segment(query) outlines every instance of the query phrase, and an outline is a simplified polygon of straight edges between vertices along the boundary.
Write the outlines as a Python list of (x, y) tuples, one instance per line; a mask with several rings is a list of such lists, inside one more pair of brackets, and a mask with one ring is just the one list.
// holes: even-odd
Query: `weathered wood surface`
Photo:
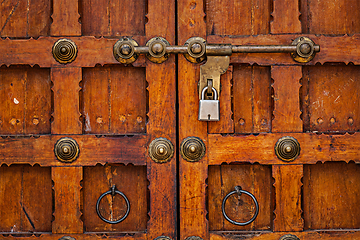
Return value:
[(256, 232), (251, 235), (251, 232), (240, 234), (242, 233), (236, 234), (224, 234), (210, 233), (210, 239), (213, 240), (240, 239), (244, 239), (242, 238), (253, 240), (277, 240), (281, 237), (287, 234), (295, 235), (302, 240), (316, 240), (320, 239), (331, 240), (351, 240), (360, 238), (360, 232), (355, 230), (351, 230), (347, 231), (347, 230), (341, 231), (322, 231), (316, 232), (318, 231), (296, 232), (272, 232), (274, 233), (268, 232)]
[(16, 236), (12, 236), (8, 234), (5, 234), (0, 237), (5, 240), (21, 239), (28, 240), (58, 240), (63, 237), (65, 237), (65, 236), (74, 238), (77, 240), (91, 240), (96, 239), (100, 240), (107, 239), (131, 240), (142, 240), (147, 239), (148, 234), (144, 233), (132, 233), (128, 234), (122, 233), (114, 233), (106, 235), (104, 234), (89, 233), (83, 234), (52, 234), (41, 233), (37, 234), (28, 234), (27, 236), (22, 235), (21, 237), (17, 238)]
[(81, 25), (79, 20), (80, 16), (78, 8), (79, 4), (79, 1), (67, 0), (53, 0), (52, 9), (52, 22), (50, 30), (50, 34), (53, 36), (81, 36)]
[(272, 134), (247, 135), (227, 136), (223, 136), (216, 134), (209, 135), (208, 151), (209, 157), (209, 164), (214, 165), (220, 165), (221, 163), (244, 162), (267, 164), (287, 164), (279, 159), (275, 156), (274, 147), (279, 138), (286, 136), (291, 136), (295, 138), (299, 141), (301, 149), (299, 157), (288, 164), (314, 164), (318, 162), (335, 161), (343, 161), (347, 162), (351, 161), (358, 162), (360, 161), (359, 153), (360, 135), (359, 133), (339, 135), (333, 135), (310, 133), (276, 133)]
[(273, 0), (273, 10), (272, 14), (273, 20), (270, 24), (271, 34), (290, 33), (301, 33), (301, 23), (299, 19), (300, 14), (299, 9), (299, 0), (283, 0), (281, 1), (277, 0)]
[(53, 211), (54, 220), (52, 223), (52, 233), (83, 233), (83, 223), (81, 219), (81, 186), (81, 182), (83, 178), (83, 171), (82, 167), (52, 167), (51, 170), (53, 184), (54, 198), (54, 213)]
[[(37, 163), (43, 166), (92, 166), (98, 163), (102, 164), (111, 163), (132, 163), (136, 165), (146, 165), (147, 145), (147, 137), (142, 135), (130, 137), (125, 136), (119, 137), (99, 137), (92, 135), (45, 135), (47, 136), (33, 137), (17, 137), (19, 138), (9, 137), (0, 139), (0, 158), (1, 164), (26, 163), (33, 165)], [(79, 145), (80, 151), (79, 158), (71, 164), (67, 163), (63, 163), (57, 160), (54, 154), (54, 145), (61, 137), (69, 137), (74, 139)]]

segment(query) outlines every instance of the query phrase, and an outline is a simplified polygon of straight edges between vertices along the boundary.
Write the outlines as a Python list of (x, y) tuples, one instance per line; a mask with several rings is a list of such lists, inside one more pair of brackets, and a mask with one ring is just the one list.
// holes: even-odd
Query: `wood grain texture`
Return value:
[(329, 232), (323, 231), (319, 232), (315, 231), (297, 232), (275, 232), (271, 233), (267, 232), (256, 232), (252, 234), (251, 233), (239, 234), (218, 234), (214, 233), (210, 234), (210, 240), (216, 240), (239, 239), (244, 239), (242, 238), (253, 240), (277, 240), (281, 237), (287, 234), (295, 235), (301, 240), (316, 240), (320, 239), (331, 240), (351, 240), (360, 238), (360, 232), (356, 231), (337, 231), (339, 232), (331, 231), (327, 231)]
[(100, 0), (102, 1), (94, 0), (81, 0), (79, 2), (83, 35), (100, 36), (122, 36), (145, 35), (145, 30), (146, 12), (147, 4), (145, 0), (138, 1), (126, 0)]
[(360, 32), (360, 15), (358, 11), (354, 11), (354, 9), (360, 9), (360, 2), (356, 0), (339, 0), (335, 2), (331, 2), (324, 0), (302, 0), (300, 6), (302, 15), (300, 17), (302, 24), (302, 28), (304, 33), (331, 34), (351, 34)]
[[(175, 108), (176, 98), (176, 76), (175, 57), (171, 56), (167, 61), (161, 64), (155, 64), (147, 61), (146, 68), (146, 76), (148, 95), (148, 121), (146, 125), (146, 132), (148, 136), (148, 144), (155, 139), (160, 137), (164, 137), (171, 141), (176, 153), (176, 112)], [(150, 208), (149, 216), (150, 216), (147, 227), (147, 239), (154, 239), (160, 236), (167, 236), (175, 240), (177, 233), (176, 188), (176, 156), (166, 163), (160, 164), (147, 157), (147, 176), (150, 183), (148, 187), (150, 192), (149, 204)], [(175, 44), (175, 18), (176, 6), (174, 1), (158, 0), (147, 0), (147, 16), (148, 21), (145, 26), (146, 38), (149, 39), (160, 36), (168, 40), (170, 44)]]
[[(142, 166), (124, 165), (109, 165), (101, 166), (97, 165), (96, 167), (84, 167), (84, 178), (83, 182), (84, 208), (83, 215), (85, 232), (105, 232), (109, 231), (122, 232), (127, 232), (146, 231), (148, 217), (147, 194), (147, 188), (146, 167)], [(126, 195), (130, 203), (130, 211), (128, 216), (125, 220), (118, 224), (110, 224), (106, 223), (99, 218), (96, 212), (96, 204), (98, 199), (102, 194), (110, 189), (114, 185), (120, 191)], [(126, 204), (124, 200), (120, 195), (116, 194), (114, 197), (107, 195), (100, 203), (99, 210), (104, 218), (114, 221), (125, 215), (126, 209)]]
[(274, 232), (295, 231), (302, 231), (304, 227), (304, 221), (302, 217), (301, 193), (302, 185), (301, 180), (303, 176), (303, 165), (277, 165), (272, 167), (272, 176), (275, 180), (274, 184), (275, 190), (275, 208), (274, 212), (275, 216), (274, 223)]
[(357, 66), (346, 66), (342, 64), (333, 66), (329, 65), (303, 68), (302, 107), (304, 123), (304, 131), (335, 132), (359, 131), (360, 127), (360, 111), (359, 113), (360, 100), (358, 94), (360, 90), (359, 78), (360, 74), (360, 68)]
[(270, 68), (266, 67), (252, 66), (236, 66), (234, 72), (233, 103), (235, 133), (251, 133), (270, 132), (271, 127), (273, 104), (271, 97), (271, 85)]
[(3, 166), (0, 169), (0, 213), (2, 219), (0, 223), (0, 231), (9, 233), (24, 232), (30, 233), (33, 232), (51, 232), (52, 208), (51, 179), (50, 168), (42, 168), (37, 166), (32, 167), (28, 165), (16, 165), (11, 167)]
[(301, 85), (300, 80), (302, 77), (302, 70), (300, 66), (271, 66), (271, 76), (274, 81), (273, 85), (274, 91), (274, 113), (273, 111), (274, 118), (272, 121), (272, 132), (303, 132), (303, 123), (300, 117), (301, 113), (300, 108), (300, 94), (299, 90)]
[[(271, 230), (273, 216), (272, 201), (271, 168), (268, 166), (245, 164), (240, 165), (231, 165), (209, 166), (208, 189), (208, 195), (209, 221), (209, 231), (259, 230)], [(222, 202), (224, 198), (229, 192), (234, 191), (235, 186), (241, 186), (243, 190), (247, 191), (254, 195), (259, 204), (259, 214), (254, 222), (245, 226), (237, 226), (230, 223), (223, 217), (222, 210)], [(238, 222), (245, 222), (251, 219), (255, 211), (255, 205), (251, 198), (244, 193), (239, 197), (234, 193), (226, 202), (225, 211), (229, 218)]]
[(360, 195), (360, 189), (354, 183), (360, 180), (359, 165), (352, 162), (347, 164), (343, 162), (328, 162), (323, 164), (307, 165), (304, 166), (304, 176), (303, 180), (304, 184), (303, 193), (303, 202), (305, 225), (305, 229), (358, 229), (360, 226), (358, 202)]
[(147, 106), (147, 99), (145, 75), (145, 69), (139, 68), (116, 66), (111, 67), (105, 67), (87, 68), (83, 69), (82, 106), (82, 114), (84, 118), (84, 133), (101, 134), (128, 134), (145, 133), (146, 114)]
[(209, 164), (214, 165), (220, 165), (221, 163), (244, 162), (266, 164), (287, 164), (277, 158), (274, 152), (274, 147), (279, 138), (286, 136), (291, 136), (295, 138), (299, 141), (301, 149), (300, 155), (292, 164), (314, 164), (318, 162), (335, 161), (353, 161), (358, 162), (360, 159), (358, 155), (359, 150), (358, 146), (360, 139), (359, 133), (352, 134), (336, 135), (330, 135), (310, 133), (292, 133), (290, 134), (282, 133), (280, 134), (260, 134), (256, 136), (252, 135), (224, 136), (213, 134), (209, 135), (209, 142), (207, 151), (209, 158)]
[[(42, 137), (6, 138), (0, 139), (0, 164), (9, 164), (28, 163), (32, 165), (37, 164), (44, 166), (93, 166), (98, 163), (102, 164), (111, 163), (123, 163), (125, 164), (132, 163), (136, 165), (146, 165), (147, 145), (147, 136), (138, 136), (128, 137), (124, 136), (120, 137), (99, 137), (92, 135), (47, 135)], [(74, 139), (79, 145), (80, 151), (79, 158), (71, 164), (63, 163), (57, 160), (54, 154), (54, 146), (57, 140), (63, 137), (69, 137)]]
[(80, 208), (80, 191), (81, 187), (80, 183), (83, 178), (83, 167), (52, 167), (51, 170), (53, 184), (54, 198), (54, 214), (53, 212), (54, 220), (52, 223), (52, 233), (83, 233), (83, 223), (80, 218), (82, 214)]
[(79, 16), (78, 5), (79, 5), (78, 0), (74, 1), (75, 0), (53, 0), (52, 9), (52, 15), (53, 23), (52, 21), (50, 32), (51, 36), (81, 36), (81, 25), (79, 21), (80, 15)]
[[(207, 35), (249, 35), (268, 34), (269, 32), (270, 23), (271, 1), (267, 0), (234, 1), (210, 0), (206, 0), (206, 29)], [(195, 8), (196, 3), (192, 4)]]
[(221, 76), (221, 89), (219, 101), (220, 109), (220, 121), (214, 122), (208, 122), (208, 133), (234, 133), (233, 111), (232, 106), (232, 100), (233, 70), (233, 66), (229, 66), (228, 70)]
[[(208, 175), (207, 157), (206, 155), (198, 162), (187, 162), (181, 156), (179, 159), (179, 175), (180, 193), (179, 197), (180, 213), (180, 239), (184, 239), (191, 236), (198, 236), (204, 239), (209, 239), (206, 203), (206, 179)], [(187, 137), (194, 136), (201, 138), (207, 146), (207, 122), (202, 122), (197, 120), (199, 102), (197, 86), (200, 70), (200, 66), (188, 62), (183, 56), (178, 56), (178, 63), (179, 67), (178, 78), (179, 91), (178, 95), (181, 100), (179, 103), (179, 140), (180, 142)], [(206, 39), (206, 28), (204, 8), (204, 1), (200, 0), (178, 0), (178, 44), (184, 44), (187, 39), (194, 36), (198, 36)]]
[[(38, 234), (30, 234), (23, 236), (17, 239), (32, 240), (58, 240), (63, 237), (65, 236), (69, 236), (76, 239), (77, 240), (90, 240), (97, 239), (95, 240), (111, 239), (132, 240), (142, 240), (147, 239), (147, 235), (146, 233), (142, 233), (120, 234), (111, 234), (110, 236), (102, 234), (91, 233), (81, 234), (51, 234), (42, 233)], [(8, 235), (2, 235), (2, 239), (6, 239), (6, 240), (10, 239), (12, 240), (17, 238), (12, 235), (6, 234)]]
[(23, 38), (44, 36), (48, 36), (50, 31), (50, 16), (51, 6), (48, 1), (44, 0), (33, 0), (23, 1), (12, 0), (8, 1), (2, 1), (0, 7), (0, 37), (8, 37)]
[[(70, 39), (76, 44), (78, 51), (76, 58), (73, 62), (65, 65), (57, 62), (53, 57), (52, 52), (52, 48), (55, 42), (61, 38), (57, 37), (41, 37), (36, 40), (31, 38), (32, 39), (11, 40), (7, 38), (5, 39), (0, 39), (0, 49), (3, 53), (0, 57), (0, 65), (11, 65), (26, 64), (32, 66), (36, 64), (42, 67), (93, 67), (97, 64), (103, 65), (106, 64), (121, 64), (113, 57), (113, 46), (118, 40), (118, 38), (114, 39), (104, 38), (96, 38), (92, 36), (86, 36), (82, 37), (68, 37), (65, 39)], [(146, 42), (146, 38), (143, 36), (131, 36), (140, 46), (144, 46)], [(140, 55), (139, 59), (131, 65), (135, 66), (145, 66), (145, 56)]]
[(51, 68), (51, 80), (53, 83), (54, 104), (53, 121), (51, 125), (51, 134), (82, 134), (82, 125), (79, 119), (81, 115), (79, 111), (79, 94), (80, 88), (79, 83), (82, 78), (82, 68)]
[(272, 15), (274, 20), (270, 23), (271, 29), (271, 33), (273, 34), (286, 33), (301, 33), (301, 23), (299, 19), (300, 14), (299, 9), (299, 1), (297, 0), (274, 0), (273, 7), (274, 9)]

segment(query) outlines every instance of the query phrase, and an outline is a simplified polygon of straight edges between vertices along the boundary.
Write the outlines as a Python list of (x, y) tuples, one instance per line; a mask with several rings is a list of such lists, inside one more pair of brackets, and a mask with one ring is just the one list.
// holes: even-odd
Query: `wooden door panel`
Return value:
[[(113, 46), (121, 37), (130, 36), (142, 46), (153, 37), (164, 37), (173, 45), (175, 38), (175, 3), (171, 1), (123, 1), (57, 0), (49, 1), (35, 0), (3, 1), (0, 7), (1, 14), (0, 45), (3, 52), (0, 58), (0, 110), (0, 150), (1, 172), (27, 164), (35, 179), (39, 173), (38, 168), (46, 168), (51, 177), (43, 182), (51, 187), (47, 197), (47, 210), (38, 210), (38, 204), (31, 207), (24, 205), (26, 209), (39, 212), (40, 218), (50, 216), (43, 228), (30, 228), (19, 203), (8, 212), (6, 227), (0, 229), (4, 238), (14, 239), (18, 237), (27, 238), (59, 239), (65, 235), (80, 239), (95, 239), (110, 236), (119, 239), (153, 239), (163, 235), (176, 239), (176, 161), (174, 157), (164, 164), (157, 163), (150, 158), (148, 146), (155, 138), (167, 138), (174, 146), (176, 142), (175, 103), (176, 99), (175, 58), (171, 57), (165, 64), (154, 64), (142, 56), (132, 65), (121, 64), (113, 57)], [(119, 224), (111, 225), (100, 220), (96, 213), (95, 205), (99, 196), (111, 187), (113, 183), (129, 197), (131, 208), (129, 217)], [(65, 137), (71, 138), (78, 143), (80, 151), (79, 157), (71, 163), (60, 162), (54, 155), (54, 146), (58, 140)], [(55, 42), (64, 38), (74, 42), (78, 50), (74, 61), (67, 64), (58, 63), (54, 58), (52, 51)], [(120, 197), (101, 201), (100, 209), (107, 218), (124, 211)], [(39, 192), (36, 183), (33, 188), (23, 187), (24, 195)], [(6, 192), (15, 196), (19, 192), (7, 188)], [(165, 19), (167, 25), (159, 29), (157, 25)], [(1, 181), (1, 188), (7, 187), (9, 181)], [(12, 230), (9, 226), (13, 223), (20, 227)], [(36, 181), (29, 178), (29, 183)]]
[[(199, 67), (188, 63), (183, 57), (179, 56), (179, 135), (180, 141), (190, 136), (200, 137), (206, 146), (206, 155), (196, 163), (190, 162), (179, 156), (180, 186), (180, 239), (196, 236), (206, 239), (230, 239), (234, 238), (265, 239), (279, 239), (286, 234), (292, 234), (301, 239), (337, 238), (344, 239), (356, 239), (359, 227), (356, 220), (348, 222), (344, 219), (355, 218), (357, 212), (349, 213), (344, 209), (352, 209), (358, 200), (357, 187), (351, 183), (357, 180), (356, 165), (359, 161), (357, 144), (359, 140), (357, 123), (358, 93), (357, 80), (359, 59), (356, 46), (359, 36), (359, 13), (355, 11), (343, 18), (348, 9), (357, 8), (357, 1), (313, 1), (309, 0), (255, 1), (198, 1), (182, 0), (178, 2), (179, 44), (183, 44), (189, 37), (198, 36), (204, 38), (210, 44), (259, 45), (289, 45), (296, 37), (307, 36), (322, 48), (312, 61), (300, 64), (294, 61), (289, 54), (278, 53), (274, 54), (250, 53), (232, 54), (228, 71), (221, 77), (220, 108), (220, 122), (205, 122), (197, 121), (198, 102), (197, 85), (199, 78)], [(260, 216), (248, 226), (240, 227), (229, 223), (221, 214), (221, 200), (225, 187), (229, 193), (235, 179), (242, 179), (241, 184), (254, 191), (254, 195), (260, 199)], [(298, 140), (301, 148), (299, 157), (291, 162), (282, 161), (275, 154), (274, 147), (278, 140), (285, 136), (292, 136)], [(260, 173), (257, 178), (247, 177), (251, 173), (244, 171), (245, 166), (258, 167), (270, 170), (264, 179)], [(251, 216), (252, 211), (244, 204), (243, 211), (238, 211), (233, 217)], [(339, 189), (346, 191), (345, 196), (352, 199), (341, 206), (343, 200)], [(231, 207), (234, 211), (242, 202), (234, 201)], [(319, 228), (336, 232), (330, 233), (319, 233)], [(342, 228), (353, 229), (345, 232), (338, 231)], [(195, 83), (185, 80), (195, 78)], [(340, 195), (332, 199), (332, 193)], [(265, 202), (263, 195), (269, 197)], [(336, 224), (336, 216), (340, 218)]]

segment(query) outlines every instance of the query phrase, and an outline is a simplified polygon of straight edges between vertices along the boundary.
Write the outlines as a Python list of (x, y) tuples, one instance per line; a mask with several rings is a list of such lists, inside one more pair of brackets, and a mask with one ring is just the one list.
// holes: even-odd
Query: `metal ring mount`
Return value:
[(280, 138), (275, 145), (275, 153), (278, 158), (283, 161), (289, 162), (295, 160), (300, 154), (300, 150), (301, 150), (299, 142), (294, 138), (290, 136), (287, 136)]
[(170, 46), (170, 44), (165, 38), (159, 37), (155, 37), (151, 39), (145, 45), (149, 47), (149, 51), (146, 55), (147, 58), (152, 62), (157, 63), (161, 63), (167, 60), (168, 58), (168, 53), (166, 53), (166, 46)]
[[(243, 226), (247, 225), (253, 222), (256, 218), (259, 212), (259, 207), (258, 202), (255, 197), (255, 196), (250, 193), (246, 191), (242, 190), (240, 186), (236, 186), (234, 191), (231, 192), (227, 194), (223, 200), (222, 205), (222, 211), (224, 218), (234, 225)], [(241, 195), (242, 193), (246, 194), (251, 197), (255, 204), (255, 212), (252, 218), (248, 221), (243, 223), (237, 222), (231, 219), (227, 216), (225, 212), (225, 208), (226, 200), (233, 194), (235, 194), (236, 193)]]
[(65, 64), (70, 63), (74, 61), (77, 55), (77, 48), (76, 44), (72, 41), (67, 39), (60, 39), (53, 45), (52, 52), (54, 59), (58, 62), (62, 64)]
[(173, 157), (174, 153), (174, 147), (172, 143), (168, 139), (164, 138), (156, 138), (150, 143), (149, 148), (149, 155), (152, 160), (158, 163), (165, 163), (167, 162)]
[(55, 143), (54, 148), (54, 153), (57, 159), (62, 162), (69, 163), (73, 162), (74, 161), (78, 158), (80, 151), (79, 146), (75, 140), (71, 138), (66, 137), (60, 139)]
[(138, 44), (135, 40), (127, 37), (125, 37), (120, 39), (114, 44), (113, 50), (113, 54), (116, 60), (124, 64), (130, 64), (136, 61), (139, 55), (135, 53), (135, 45), (137, 48)]
[[(115, 185), (113, 185), (110, 190), (102, 194), (97, 201), (96, 206), (96, 211), (100, 219), (107, 223), (111, 224), (115, 224), (119, 223), (125, 219), (129, 214), (130, 208), (130, 204), (128, 199), (125, 194), (121, 192), (116, 189)], [(113, 197), (116, 194), (118, 194), (122, 196), (126, 202), (127, 206), (127, 210), (124, 216), (121, 218), (115, 221), (111, 221), (103, 217), (100, 212), (99, 208), (100, 202), (102, 199), (104, 197), (109, 194), (112, 194)]]
[(192, 37), (185, 42), (184, 46), (187, 46), (187, 53), (184, 54), (185, 58), (189, 61), (193, 63), (198, 63), (203, 62), (206, 58), (205, 54), (206, 52), (206, 40), (200, 37)]
[(206, 146), (205, 145), (201, 139), (197, 137), (186, 137), (182, 142), (180, 146), (180, 151), (181, 155), (186, 161), (193, 162), (199, 161), (205, 154), (206, 150)]
[(292, 43), (292, 45), (296, 45), (296, 52), (291, 53), (292, 58), (297, 62), (304, 63), (306, 63), (310, 61), (314, 58), (316, 54), (315, 49), (315, 44), (310, 38), (306, 37), (297, 37)]
[(300, 240), (297, 236), (290, 234), (285, 234), (287, 235), (283, 235), (283, 236), (278, 239), (280, 240)]

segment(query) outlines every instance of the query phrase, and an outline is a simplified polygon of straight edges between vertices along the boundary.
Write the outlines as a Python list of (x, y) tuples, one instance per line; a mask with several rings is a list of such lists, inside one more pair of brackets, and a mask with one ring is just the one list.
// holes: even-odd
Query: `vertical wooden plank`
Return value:
[(303, 176), (303, 165), (273, 165), (272, 175), (275, 180), (274, 186), (275, 188), (275, 212), (274, 227), (273, 231), (302, 231), (304, 226), (304, 221), (302, 217), (301, 198), (301, 190), (302, 184), (301, 179)]
[(54, 94), (54, 110), (53, 114), (54, 120), (51, 126), (51, 134), (82, 134), (82, 125), (79, 119), (80, 115), (79, 108), (79, 92), (80, 90), (79, 83), (82, 77), (82, 68), (51, 68), (51, 79), (53, 83), (52, 89)]
[(52, 17), (53, 21), (51, 25), (51, 29), (50, 30), (51, 36), (81, 36), (81, 25), (79, 21), (80, 16), (78, 10), (78, 0), (53, 0), (53, 12)]
[(20, 204), (22, 195), (22, 184), (21, 180), (22, 176), (22, 166), (18, 165), (9, 167), (5, 166), (0, 167), (0, 214), (1, 218), (0, 225), (0, 232), (19, 232), (22, 230), (21, 221), (21, 208)]
[(1, 12), (0, 16), (0, 37), (27, 37), (27, 20), (28, 22), (27, 15), (27, 1), (11, 0), (9, 1), (2, 1), (0, 7)]
[(83, 177), (83, 172), (82, 167), (52, 167), (51, 172), (52, 176), (55, 202), (54, 220), (52, 223), (52, 233), (83, 233), (83, 223), (80, 218), (81, 217), (80, 204), (80, 188), (81, 190), (80, 182)]
[(273, 85), (274, 91), (274, 118), (272, 124), (272, 132), (303, 132), (303, 124), (300, 118), (301, 113), (300, 108), (300, 94), (299, 90), (301, 86), (299, 82), (302, 77), (302, 71), (301, 66), (272, 66), (271, 71), (271, 76), (274, 81)]
[(235, 122), (235, 133), (251, 133), (253, 128), (253, 121), (252, 98), (253, 87), (252, 80), (252, 66), (241, 66), (239, 67), (235, 67), (233, 75), (234, 82), (233, 93), (234, 120)]
[(145, 72), (145, 68), (125, 67), (113, 67), (109, 69), (110, 101), (109, 99), (110, 107), (110, 133), (117, 134), (145, 133), (146, 113), (146, 105), (147, 98), (146, 93)]
[(27, 76), (27, 72), (25, 69), (13, 68), (3, 68), (0, 72), (0, 134), (6, 135), (9, 134), (23, 134), (24, 132), (25, 101), (25, 88)]
[[(180, 196), (179, 200), (180, 210), (180, 239), (184, 239), (191, 236), (198, 236), (204, 239), (208, 239), (208, 225), (206, 205), (206, 181), (208, 174), (208, 164), (207, 154), (198, 162), (188, 162), (181, 157), (179, 159), (179, 166)], [(198, 121), (199, 102), (197, 85), (200, 78), (200, 66), (189, 62), (182, 56), (178, 57), (179, 70), (178, 74), (179, 114), (179, 142), (183, 141), (186, 137), (193, 136), (199, 137), (207, 146), (207, 123)], [(204, 1), (200, 0), (178, 0), (178, 44), (183, 45), (187, 39), (194, 36), (198, 36), (206, 39), (206, 24), (204, 20)]]
[(50, 21), (51, 21), (50, 17), (51, 5), (48, 0), (29, 0), (28, 3), (28, 21), (27, 36), (36, 37), (42, 36), (46, 36), (50, 35), (50, 25), (51, 25)]
[[(171, 56), (167, 61), (161, 64), (156, 64), (148, 62), (146, 69), (146, 79), (148, 83), (149, 105), (147, 131), (149, 138), (149, 143), (156, 138), (164, 137), (171, 141), (174, 146), (176, 153), (176, 114), (175, 110), (176, 94), (175, 61), (175, 57)], [(147, 173), (149, 182), (150, 198), (150, 218), (147, 229), (148, 231), (147, 238), (152, 239), (164, 235), (173, 239), (176, 238), (176, 221), (177, 217), (176, 204), (176, 157), (175, 156), (167, 162), (162, 164), (156, 163), (148, 157), (147, 162)], [(147, 39), (158, 36), (166, 38), (171, 44), (175, 44), (175, 1), (159, 0), (148, 0), (148, 22), (145, 29)]]
[(25, 101), (26, 105), (25, 120), (25, 134), (49, 134), (51, 130), (50, 129), (51, 107), (51, 92), (50, 69), (27, 68), (26, 94)]
[(273, 11), (272, 15), (274, 20), (270, 23), (271, 29), (271, 34), (290, 33), (301, 33), (301, 23), (299, 19), (300, 14), (299, 9), (299, 0), (274, 0), (273, 5)]
[(22, 230), (28, 232), (51, 232), (52, 226), (51, 227), (52, 215), (52, 192), (51, 173), (50, 168), (46, 168), (38, 166), (31, 166), (27, 165), (23, 167), (22, 188), (22, 192), (21, 209), (20, 211), (22, 216), (23, 228)]
[(84, 68), (83, 71), (82, 100), (82, 114), (85, 119), (84, 122), (84, 133), (103, 134), (109, 133), (110, 124), (110, 120), (109, 85), (109, 68), (99, 67), (93, 68)]
[(221, 92), (220, 94), (221, 98), (219, 99), (220, 103), (220, 121), (216, 122), (209, 122), (208, 125), (208, 132), (211, 133), (234, 133), (233, 111), (232, 108), (232, 78), (233, 66), (229, 66), (228, 71), (227, 69), (226, 73), (221, 76)]

